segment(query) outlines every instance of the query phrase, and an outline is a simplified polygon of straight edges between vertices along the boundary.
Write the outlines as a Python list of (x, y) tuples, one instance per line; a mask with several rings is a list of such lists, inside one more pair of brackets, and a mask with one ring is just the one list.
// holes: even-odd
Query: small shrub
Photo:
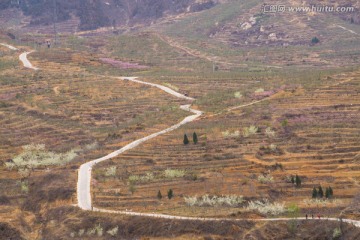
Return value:
[(218, 206), (222, 206), (237, 207), (244, 202), (243, 196), (232, 195), (218, 196), (214, 196), (210, 197), (209, 195), (205, 195), (199, 198), (195, 197), (184, 197), (185, 203), (189, 206), (212, 206), (210, 207)]
[(290, 215), (290, 216), (294, 218), (297, 217), (298, 217), (299, 213), (300, 213), (300, 209), (297, 204), (293, 203), (289, 205), (287, 209), (287, 211)]
[(243, 136), (245, 137), (249, 137), (249, 136), (257, 133), (258, 129), (256, 126), (252, 125), (249, 127), (245, 127), (243, 130)]
[(186, 171), (184, 170), (170, 169), (166, 169), (164, 172), (165, 179), (166, 178), (171, 178), (169, 179), (176, 178), (184, 177), (186, 173)]
[(281, 126), (283, 127), (287, 127), (288, 125), (288, 121), (289, 120), (285, 119), (281, 121)]
[(261, 174), (261, 175), (258, 176), (258, 181), (261, 183), (272, 183), (274, 180), (272, 176), (270, 174), (266, 175)]
[(276, 137), (275, 136), (276, 134), (274, 130), (273, 130), (269, 127), (265, 129), (265, 135), (270, 138)]
[(196, 205), (198, 204), (198, 200), (196, 196), (192, 197), (188, 196), (190, 197), (184, 197), (184, 200), (187, 205), (191, 207)]
[(128, 182), (135, 184), (133, 183), (140, 182), (149, 182), (155, 179), (155, 177), (152, 172), (148, 172), (144, 175), (133, 175), (129, 176), (128, 180), (130, 181)]
[(80, 237), (84, 235), (85, 231), (85, 229), (80, 229), (78, 233), (78, 234)]
[(273, 144), (272, 143), (269, 147), (271, 151), (275, 152), (277, 149), (277, 145)]
[(341, 237), (342, 235), (341, 229), (338, 227), (334, 229), (333, 232), (333, 239), (337, 239)]
[(30, 169), (42, 166), (60, 165), (65, 164), (73, 160), (77, 155), (76, 150), (71, 150), (65, 153), (57, 153), (46, 151), (44, 144), (33, 144), (29, 145), (23, 146), (23, 152), (14, 158), (12, 162), (7, 162), (5, 166), (9, 169), (18, 168), (26, 168)]
[(29, 186), (28, 181), (21, 181), (20, 184), (21, 192), (25, 193), (26, 195), (29, 191)]
[(243, 97), (243, 95), (239, 92), (235, 92), (234, 95), (235, 98), (239, 99)]
[(95, 235), (96, 233), (96, 228), (91, 228), (93, 229), (88, 229), (87, 234), (89, 236)]
[(234, 131), (232, 134), (231, 132), (227, 130), (227, 131), (222, 132), (223, 137), (227, 138), (236, 137), (240, 136), (240, 131), (236, 130), (238, 131)]
[(98, 237), (104, 236), (103, 235), (103, 229), (100, 224), (99, 224), (95, 226), (96, 232)]
[(136, 175), (131, 175), (131, 177), (130, 175), (128, 179), (130, 183), (134, 183), (139, 181), (140, 180), (140, 176)]
[(259, 88), (255, 90), (255, 93), (261, 93), (265, 91), (263, 88)]
[(268, 199), (264, 199), (263, 201), (252, 201), (248, 203), (248, 205), (247, 209), (249, 210), (253, 210), (257, 211), (262, 214), (278, 215), (283, 213), (286, 211), (285, 208), (284, 204), (276, 203), (270, 203)]
[(105, 176), (109, 177), (113, 177), (116, 176), (117, 167), (116, 166), (112, 166), (112, 167), (107, 168), (105, 174)]
[(115, 236), (118, 234), (119, 227), (117, 226), (107, 231), (108, 234), (114, 237)]
[(317, 37), (313, 37), (311, 41), (312, 44), (316, 44), (320, 42), (320, 41)]
[(326, 199), (322, 198), (322, 199), (317, 198), (313, 198), (311, 199), (304, 199), (303, 201), (307, 206), (312, 207), (321, 205), (321, 206), (325, 207), (329, 205), (339, 205), (343, 202), (341, 200), (335, 199)]
[(129, 190), (133, 196), (133, 194), (134, 194), (136, 190), (136, 186), (135, 185), (131, 183), (129, 186)]

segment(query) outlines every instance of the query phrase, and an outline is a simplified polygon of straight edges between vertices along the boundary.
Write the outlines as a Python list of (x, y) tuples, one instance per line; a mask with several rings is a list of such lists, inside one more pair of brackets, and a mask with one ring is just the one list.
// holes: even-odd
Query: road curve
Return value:
[[(27, 68), (34, 70), (39, 70), (39, 68), (34, 67), (31, 63), (27, 58), (27, 55), (31, 53), (32, 53), (32, 51), (30, 52), (25, 52), (21, 54), (20, 53), (19, 59), (23, 64), (24, 67)], [(1, 45), (15, 51), (19, 50), (19, 49), (11, 45), (4, 43), (0, 43), (0, 45)]]
[[(81, 209), (86, 210), (92, 210), (91, 187), (91, 179), (92, 167), (96, 164), (108, 160), (121, 154), (128, 150), (132, 149), (149, 140), (154, 138), (158, 136), (172, 131), (186, 124), (195, 120), (202, 115), (202, 112), (194, 109), (189, 108), (192, 105), (182, 105), (180, 108), (183, 110), (188, 111), (195, 114), (184, 118), (181, 122), (161, 131), (155, 133), (132, 142), (128, 144), (120, 149), (109, 154), (101, 158), (93, 160), (84, 164), (80, 166), (78, 173), (77, 194), (78, 205)], [(123, 78), (118, 78), (122, 80), (132, 81), (138, 83), (152, 86), (160, 89), (176, 97), (188, 100), (195, 100), (166, 87), (161, 85), (140, 81), (133, 77)]]
[(24, 67), (27, 68), (37, 71), (35, 70), (39, 70), (39, 68), (34, 67), (31, 63), (27, 58), (27, 55), (33, 52), (25, 52), (23, 53), (19, 56), (19, 60), (22, 62)]

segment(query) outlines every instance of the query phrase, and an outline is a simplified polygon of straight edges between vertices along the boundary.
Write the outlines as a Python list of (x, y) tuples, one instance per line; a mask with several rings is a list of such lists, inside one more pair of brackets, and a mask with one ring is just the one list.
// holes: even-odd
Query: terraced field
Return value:
[[(294, 90), (283, 90), (269, 100), (241, 109), (212, 117), (208, 116), (171, 133), (164, 135), (122, 155), (95, 170), (95, 183), (93, 191), (96, 207), (121, 210), (129, 209), (148, 212), (157, 211), (170, 214), (205, 216), (222, 216), (251, 214), (242, 208), (225, 208), (189, 207), (185, 205), (184, 196), (220, 195), (231, 194), (243, 195), (247, 200), (267, 198), (273, 201), (285, 201), (287, 205), (294, 201), (307, 213), (320, 213), (328, 215), (337, 215), (349, 205), (357, 195), (360, 172), (358, 168), (359, 148), (359, 128), (358, 121), (360, 101), (358, 89), (360, 83), (359, 72), (333, 76), (329, 85), (310, 91), (299, 88)], [(324, 205), (303, 201), (311, 199), (312, 188), (320, 184), (324, 187), (332, 186), (337, 199)], [(189, 136), (196, 131), (200, 139), (197, 145), (183, 145), (182, 138), (185, 132)], [(165, 169), (185, 170), (185, 176), (171, 179), (164, 177)], [(156, 196), (159, 189), (165, 195), (169, 189), (174, 189), (175, 199), (158, 201)], [(242, 136), (243, 128), (254, 124), (259, 128), (256, 134), (248, 137)], [(297, 173), (303, 180), (302, 188), (294, 188), (289, 179)], [(145, 176), (152, 174), (153, 178), (134, 183), (135, 190), (131, 190), (131, 176)], [(270, 183), (260, 183), (257, 179), (260, 174), (270, 174), (275, 180)], [(117, 171), (112, 177), (104, 174), (110, 166), (117, 166)], [(271, 137), (265, 134), (267, 126), (275, 130), (275, 136)]]
[[(38, 71), (31, 71), (22, 67), (18, 61), (17, 53), (1, 46), (2, 53), (1, 60), (0, 121), (1, 125), (0, 132), (1, 139), (0, 154), (0, 159), (4, 160), (11, 159), (20, 152), (22, 146), (30, 144), (46, 144), (47, 148), (57, 152), (63, 152), (72, 149), (78, 149), (81, 156), (77, 160), (98, 156), (124, 145), (133, 140), (163, 128), (181, 119), (187, 115), (178, 106), (182, 104), (181, 100), (165, 98), (160, 91), (147, 86), (142, 86), (115, 78), (98, 76), (87, 73), (74, 61), (68, 61), (62, 56), (53, 56), (55, 65), (44, 61), (36, 61), (32, 63), (42, 69)], [(2, 167), (3, 178), (17, 178), (16, 174)]]

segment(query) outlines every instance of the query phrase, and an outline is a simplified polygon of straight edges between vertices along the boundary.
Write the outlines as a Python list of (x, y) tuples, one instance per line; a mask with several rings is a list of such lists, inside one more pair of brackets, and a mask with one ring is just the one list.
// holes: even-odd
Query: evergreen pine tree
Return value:
[(317, 190), (314, 186), (312, 194), (312, 198), (317, 198), (318, 194)]
[(159, 189), (157, 196), (157, 197), (160, 201), (162, 199), (162, 195), (160, 190)]
[(317, 37), (313, 37), (311, 41), (313, 44), (316, 44), (320, 42), (320, 41)]
[(188, 138), (186, 134), (184, 134), (184, 140), (183, 141), (184, 145), (190, 144), (189, 143), (189, 142)]
[(329, 189), (329, 193), (331, 198), (333, 195), (333, 190), (330, 186)]
[(329, 188), (326, 188), (325, 195), (326, 198), (330, 198), (330, 193)]
[(295, 184), (295, 180), (294, 176), (291, 176), (291, 180), (292, 184)]
[(198, 140), (196, 132), (194, 132), (193, 135), (193, 140), (194, 144), (197, 144)]
[(319, 198), (323, 198), (324, 195), (323, 190), (321, 186), (321, 184), (318, 189), (318, 196)]
[(296, 185), (297, 187), (301, 187), (301, 180), (299, 176), (297, 174), (295, 179)]
[(171, 189), (169, 190), (167, 196), (168, 194), (168, 199), (172, 199), (173, 197), (173, 190)]

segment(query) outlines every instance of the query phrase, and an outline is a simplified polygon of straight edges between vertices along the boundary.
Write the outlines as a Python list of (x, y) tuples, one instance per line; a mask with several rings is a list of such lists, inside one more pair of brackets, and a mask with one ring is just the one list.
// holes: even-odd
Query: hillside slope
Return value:
[(126, 25), (131, 25), (139, 23), (147, 24), (154, 20), (169, 14), (176, 14), (186, 12), (195, 12), (210, 8), (216, 5), (216, 1), (212, 0), (201, 1), (195, 0), (188, 0), (174, 1), (160, 0), (156, 1), (150, 0), (133, 1), (129, 0), (81, 0), (77, 1), (65, 0), (27, 0), (19, 1), (5, 0), (0, 3), (0, 10), (8, 10), (0, 14), (3, 15), (8, 11), (15, 8), (20, 9), (23, 14), (31, 18), (29, 25), (46, 25), (53, 24), (54, 20), (59, 23), (76, 18), (80, 19), (79, 30), (89, 30), (107, 26)]

